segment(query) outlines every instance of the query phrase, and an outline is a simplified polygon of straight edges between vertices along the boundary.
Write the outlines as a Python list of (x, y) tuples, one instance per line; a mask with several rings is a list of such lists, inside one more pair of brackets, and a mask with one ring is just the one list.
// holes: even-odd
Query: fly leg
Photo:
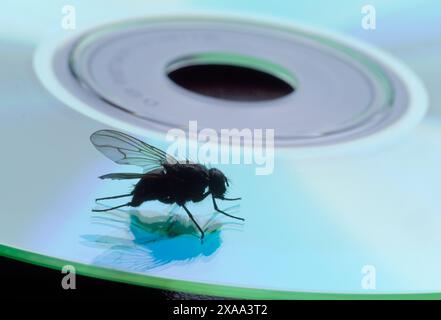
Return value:
[(214, 196), (212, 197), (214, 209), (218, 212), (223, 214), (229, 217), (243, 221), (245, 221), (245, 219), (243, 218), (234, 216), (227, 213), (219, 209), (215, 200), (215, 197)]
[(232, 201), (241, 200), (240, 196), (239, 198), (227, 198), (223, 197), (219, 199), (227, 201)]
[(133, 194), (134, 193), (130, 193), (128, 194), (119, 195), (115, 196), (105, 197), (95, 199), (95, 201), (99, 201), (103, 200), (114, 199), (125, 197), (132, 196)]
[(202, 195), (202, 200), (203, 200), (212, 192), (208, 191), (206, 192)]
[(192, 221), (196, 226), (200, 232), (201, 234), (201, 241), (203, 241), (204, 235), (205, 235), (203, 230), (202, 229), (198, 224), (191, 213), (185, 205), (182, 205), (182, 206)]
[(131, 206), (131, 202), (128, 202), (128, 203), (121, 205), (110, 208), (104, 209), (93, 209), (92, 212), (105, 212), (109, 211), (123, 207), (127, 206)]

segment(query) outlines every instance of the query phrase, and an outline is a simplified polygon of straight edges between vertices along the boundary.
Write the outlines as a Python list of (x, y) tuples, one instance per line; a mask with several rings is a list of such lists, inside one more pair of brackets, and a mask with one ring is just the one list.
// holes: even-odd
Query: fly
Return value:
[(166, 204), (176, 204), (182, 207), (200, 232), (202, 241), (204, 237), (204, 232), (186, 205), (187, 202), (200, 202), (210, 195), (216, 211), (229, 217), (243, 221), (243, 218), (231, 215), (219, 209), (216, 199), (232, 201), (242, 198), (226, 198), (225, 194), (229, 185), (228, 179), (219, 169), (213, 168), (209, 169), (204, 165), (187, 161), (180, 162), (170, 155), (159, 149), (127, 134), (112, 130), (101, 130), (92, 134), (90, 138), (93, 145), (104, 155), (118, 164), (140, 166), (146, 173), (111, 173), (98, 177), (104, 179), (122, 180), (129, 179), (139, 179), (131, 193), (114, 196), (99, 198), (95, 201), (131, 197), (129, 202), (108, 209), (94, 209), (93, 212), (103, 212), (127, 206), (132, 207), (138, 207), (146, 201), (157, 200)]

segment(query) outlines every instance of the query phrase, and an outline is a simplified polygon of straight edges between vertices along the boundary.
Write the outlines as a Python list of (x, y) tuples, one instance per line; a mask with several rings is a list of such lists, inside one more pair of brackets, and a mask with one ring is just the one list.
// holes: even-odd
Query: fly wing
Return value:
[(99, 177), (101, 179), (121, 180), (132, 179), (139, 179), (143, 177), (144, 175), (145, 174), (131, 173), (109, 173), (111, 174), (106, 174)]
[(92, 134), (90, 138), (93, 145), (103, 154), (108, 158), (119, 164), (128, 165), (135, 165), (143, 168), (145, 172), (161, 167), (167, 163), (171, 164), (178, 163), (176, 159), (165, 152), (138, 139), (124, 133), (112, 130), (101, 130)]

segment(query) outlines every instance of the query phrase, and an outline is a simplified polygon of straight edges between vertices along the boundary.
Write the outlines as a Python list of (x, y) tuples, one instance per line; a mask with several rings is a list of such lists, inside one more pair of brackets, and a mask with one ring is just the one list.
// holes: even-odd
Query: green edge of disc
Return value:
[(57, 270), (61, 270), (63, 266), (68, 265), (74, 266), (77, 273), (83, 275), (101, 279), (126, 283), (161, 289), (204, 295), (234, 298), (251, 299), (277, 299), (332, 300), (396, 300), (400, 299), (415, 300), (441, 299), (441, 293), (414, 293), (392, 294), (360, 294), (338, 293), (300, 292), (272, 290), (210, 284), (195, 282), (162, 278), (132, 273), (90, 265), (68, 261), (3, 245), (0, 245), (0, 255), (6, 257)]

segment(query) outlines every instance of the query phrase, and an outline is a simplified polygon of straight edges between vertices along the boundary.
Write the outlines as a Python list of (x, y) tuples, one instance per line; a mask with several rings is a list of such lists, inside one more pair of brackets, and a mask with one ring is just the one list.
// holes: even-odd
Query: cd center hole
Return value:
[(291, 74), (281, 67), (266, 61), (250, 57), (228, 54), (220, 54), (216, 53), (210, 54), (206, 54), (188, 56), (177, 60), (169, 64), (166, 71), (168, 76), (174, 83), (183, 88), (195, 93), (220, 99), (233, 101), (252, 102), (271, 100), (283, 97), (292, 93), (295, 89), (296, 80)]

